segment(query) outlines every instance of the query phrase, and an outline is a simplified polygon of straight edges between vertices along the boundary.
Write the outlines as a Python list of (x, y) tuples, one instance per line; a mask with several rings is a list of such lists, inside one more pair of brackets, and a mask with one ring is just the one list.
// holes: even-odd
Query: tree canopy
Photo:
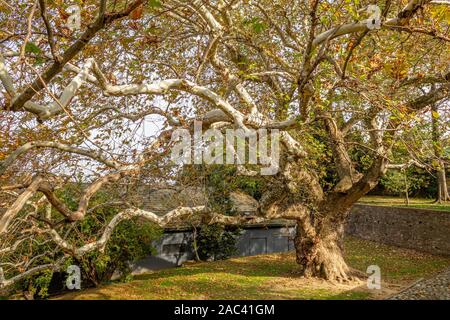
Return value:
[[(304, 275), (344, 280), (350, 276), (341, 247), (343, 223), (352, 205), (375, 186), (389, 167), (396, 168), (434, 158), (443, 167), (442, 155), (448, 136), (448, 109), (450, 83), (449, 6), (447, 1), (413, 0), (354, 1), (298, 0), (220, 0), (200, 1), (154, 0), (116, 1), (98, 0), (74, 1), (71, 9), (65, 1), (0, 0), (0, 79), (3, 90), (0, 96), (0, 188), (0, 287), (9, 285), (45, 268), (56, 268), (58, 263), (46, 263), (26, 245), (37, 241), (50, 244), (62, 261), (69, 254), (79, 257), (105, 247), (114, 229), (121, 221), (139, 217), (163, 226), (176, 220), (199, 220), (203, 223), (237, 224), (279, 218), (296, 220), (298, 235), (296, 239), (297, 260)], [(182, 128), (192, 131), (194, 120), (202, 120), (203, 129), (279, 129), (281, 146), (280, 169), (276, 175), (261, 177), (267, 185), (259, 200), (259, 214), (253, 217), (231, 216), (204, 206), (178, 208), (162, 217), (140, 208), (135, 196), (137, 185), (158, 185), (179, 180), (180, 169), (169, 161), (173, 131)], [(93, 212), (90, 200), (99, 191), (112, 185), (123, 193), (103, 204), (122, 209), (103, 226), (97, 237), (81, 245), (74, 240), (73, 228)], [(435, 106), (431, 116), (438, 120), (441, 134), (435, 144), (427, 144), (417, 127), (430, 122), (430, 109)], [(76, 181), (85, 186), (72, 207), (58, 192)], [(237, 170), (244, 173), (251, 167), (242, 164)], [(78, 7), (80, 27), (75, 26)]]

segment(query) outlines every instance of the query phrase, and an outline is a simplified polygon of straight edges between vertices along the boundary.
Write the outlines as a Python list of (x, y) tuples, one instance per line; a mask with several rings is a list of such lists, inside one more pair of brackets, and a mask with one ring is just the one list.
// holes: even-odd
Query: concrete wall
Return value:
[(352, 235), (365, 239), (426, 252), (443, 255), (450, 256), (450, 213), (421, 209), (385, 207), (379, 206), (355, 205), (349, 215), (346, 227), (346, 233)]
[(132, 274), (140, 274), (155, 270), (173, 268), (181, 265), (183, 262), (194, 259), (194, 254), (192, 250), (192, 242), (193, 234), (189, 231), (181, 231), (177, 232), (165, 232), (160, 239), (153, 244), (158, 254), (154, 256), (150, 256), (131, 264)]
[(160, 240), (154, 243), (156, 249), (158, 253), (156, 257), (157, 257), (166, 261), (174, 264), (178, 266), (179, 265), (186, 261), (194, 258), (194, 254), (192, 250), (192, 244), (193, 234), (189, 231), (184, 232), (168, 232), (164, 233)]
[(237, 243), (237, 255), (242, 256), (250, 256), (254, 255), (288, 251), (294, 249), (293, 237), (295, 236), (295, 231), (294, 227), (274, 227), (265, 229), (261, 228), (246, 229), (240, 237)]

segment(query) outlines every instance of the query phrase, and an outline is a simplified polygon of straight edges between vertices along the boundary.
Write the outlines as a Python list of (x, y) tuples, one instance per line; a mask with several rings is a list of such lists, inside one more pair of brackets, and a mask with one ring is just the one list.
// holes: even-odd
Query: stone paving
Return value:
[(414, 284), (410, 287), (391, 297), (390, 296), (390, 300), (450, 300), (450, 267), (444, 271), (433, 277), (428, 279), (424, 279)]

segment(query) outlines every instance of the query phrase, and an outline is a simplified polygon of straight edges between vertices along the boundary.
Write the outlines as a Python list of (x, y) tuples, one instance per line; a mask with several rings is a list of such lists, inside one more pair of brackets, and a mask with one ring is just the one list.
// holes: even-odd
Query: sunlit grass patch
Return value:
[[(387, 290), (382, 292), (374, 292), (367, 289), (364, 282), (343, 284), (332, 284), (323, 280), (315, 279), (306, 279), (298, 276), (295, 272), (297, 268), (294, 252), (247, 257), (240, 257), (222, 261), (195, 263), (188, 263), (183, 267), (163, 270), (137, 276), (131, 281), (127, 283), (115, 283), (62, 296), (63, 299), (347, 299), (369, 299), (378, 298), (383, 294), (391, 293)], [(450, 265), (450, 259), (353, 238), (347, 238), (345, 242), (346, 246), (346, 259), (351, 267), (365, 272), (368, 266), (374, 264), (380, 266), (383, 284), (384, 287), (398, 289), (419, 278), (428, 276)]]
[(440, 204), (431, 199), (419, 198), (409, 198), (409, 205), (406, 204), (405, 198), (397, 197), (375, 196), (365, 196), (359, 200), (359, 203), (366, 204), (384, 206), (411, 208), (424, 209), (442, 211), (450, 212), (450, 203), (444, 203)]

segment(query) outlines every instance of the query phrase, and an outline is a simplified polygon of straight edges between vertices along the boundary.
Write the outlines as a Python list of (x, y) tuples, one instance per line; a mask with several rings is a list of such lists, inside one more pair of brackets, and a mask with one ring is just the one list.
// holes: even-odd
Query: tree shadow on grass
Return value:
[[(225, 261), (190, 264), (183, 268), (163, 270), (152, 273), (135, 276), (133, 281), (123, 284), (117, 283), (107, 287), (86, 291), (86, 298), (101, 299), (126, 299), (138, 297), (142, 299), (329, 299), (346, 290), (350, 289), (352, 285), (335, 285), (321, 279), (307, 279), (299, 276), (293, 272), (297, 269), (294, 257), (288, 254), (268, 255), (233, 259)], [(83, 298), (82, 294), (78, 295), (74, 294), (70, 298)], [(97, 297), (96, 292), (101, 293)]]
[(143, 280), (155, 279), (169, 276), (191, 276), (202, 273), (226, 273), (240, 276), (257, 277), (276, 277), (285, 276), (290, 277), (294, 276), (295, 272), (298, 267), (292, 254), (288, 253), (275, 255), (263, 255), (240, 258), (234, 258), (227, 260), (209, 262), (189, 263), (184, 266), (173, 269), (161, 270), (154, 272), (135, 276), (134, 279)]
[(150, 282), (143, 286), (134, 287), (131, 295), (124, 294), (128, 289), (119, 287), (113, 288), (101, 288), (88, 291), (84, 293), (76, 293), (62, 297), (65, 299), (103, 299), (107, 300), (116, 299), (147, 299), (154, 300), (175, 299), (186, 300), (190, 299), (209, 300), (222, 299), (226, 300), (239, 299), (243, 300), (256, 299), (265, 300), (322, 299), (354, 299), (360, 297), (354, 294), (350, 296), (343, 294), (345, 291), (335, 288), (318, 286), (313, 283), (298, 285), (285, 286), (282, 284), (275, 284), (271, 282), (243, 281), (223, 281), (213, 282), (207, 279), (201, 279), (189, 280), (169, 281), (165, 283), (158, 283)]
[[(295, 272), (298, 268), (293, 253), (286, 253), (234, 258), (222, 261), (195, 263), (186, 263), (184, 267), (172, 269), (161, 270), (150, 273), (135, 276), (133, 281), (126, 283), (116, 283), (96, 289), (85, 291), (87, 298), (95, 298), (95, 292), (102, 292), (98, 299), (356, 299), (377, 298), (376, 290), (367, 291), (362, 287), (366, 284), (335, 285), (323, 280), (302, 278)], [(448, 264), (450, 260), (429, 255), (411, 252), (404, 249), (390, 247), (361, 240), (351, 240), (348, 244), (351, 249), (346, 258), (350, 265), (364, 272), (368, 265), (375, 264), (380, 266), (384, 280), (388, 281), (390, 286), (397, 289), (406, 281), (411, 281), (418, 277), (435, 271)], [(82, 299), (84, 291), (76, 295)]]

